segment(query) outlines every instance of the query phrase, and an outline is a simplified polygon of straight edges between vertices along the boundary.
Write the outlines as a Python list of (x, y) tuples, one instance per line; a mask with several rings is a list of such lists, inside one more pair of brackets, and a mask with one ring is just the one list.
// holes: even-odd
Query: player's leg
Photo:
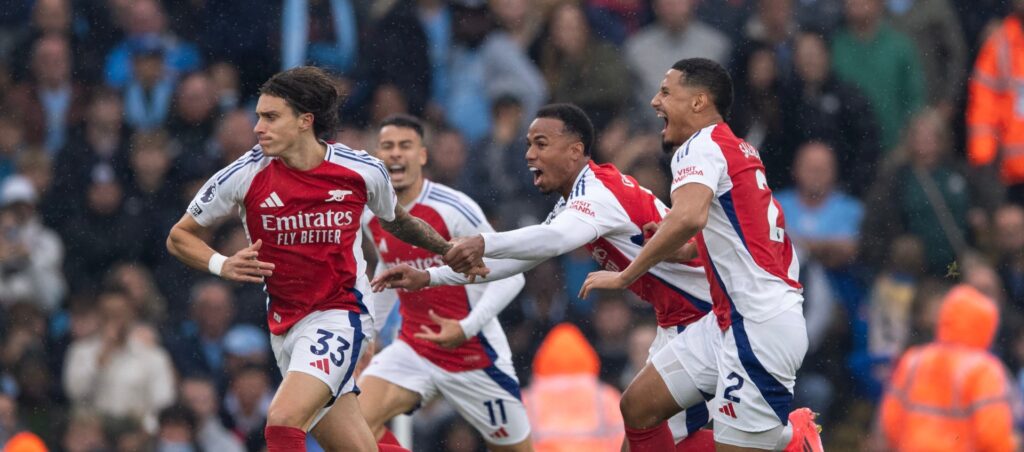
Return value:
[(801, 307), (797, 305), (764, 322), (753, 322), (735, 315), (730, 327), (723, 336), (719, 364), (720, 377), (713, 409), (716, 443), (719, 451), (783, 450), (794, 435), (789, 420), (795, 378), (807, 348), (806, 326)]
[[(710, 420), (707, 404), (698, 403), (672, 416), (667, 422), (677, 446), (688, 437), (707, 425)], [(649, 363), (655, 354), (665, 347), (677, 336), (685, 330), (685, 326), (674, 326), (664, 327), (658, 326), (657, 333), (650, 347), (647, 362)]]
[(404, 388), (378, 377), (367, 375), (361, 379), (359, 384), (362, 391), (359, 397), (359, 404), (363, 411), (363, 415), (375, 438), (379, 439), (384, 433), (386, 423), (395, 417), (413, 410), (420, 404), (421, 398), (419, 394)]
[(511, 365), (491, 365), (487, 369), (458, 372), (449, 372), (434, 366), (438, 389), (443, 397), (481, 434), (487, 444), (488, 449), (494, 452), (529, 452), (533, 450), (529, 420), (521, 398), (518, 380)]
[[(356, 363), (369, 338), (361, 325), (370, 325), (368, 315), (338, 310), (313, 312), (293, 326), (282, 340), (276, 337), (273, 343), (279, 366), (286, 372), (284, 379), (269, 407), (266, 432), (269, 452), (304, 450), (305, 432), (317, 426), (319, 421), (331, 411), (346, 411), (352, 417), (344, 417), (345, 424), (330, 422), (317, 429), (321, 436), (330, 440), (329, 450), (374, 451), (376, 447), (372, 434), (360, 414), (353, 392), (357, 390), (352, 377)], [(337, 403), (344, 405), (334, 410)]]
[(721, 334), (712, 316), (706, 316), (683, 331), (657, 352), (624, 392), (620, 405), (626, 430), (626, 441), (633, 452), (648, 450), (673, 450), (675, 441), (666, 420), (687, 408), (702, 405), (717, 384), (717, 369), (715, 361), (716, 346)]
[[(319, 444), (327, 451), (350, 450), (375, 450), (376, 441), (373, 436), (367, 423), (364, 419), (360, 407), (360, 402), (353, 391), (339, 397), (324, 416), (316, 424), (311, 431)], [(361, 444), (360, 448), (354, 448), (350, 442), (352, 438), (358, 438)], [(371, 446), (367, 446), (366, 441), (369, 441)]]
[(436, 391), (432, 381), (429, 363), (403, 341), (397, 340), (373, 357), (358, 382), (361, 391), (359, 400), (364, 416), (374, 435), (378, 440), (383, 435), (386, 423), (396, 416), (415, 410), (422, 402), (431, 398)]

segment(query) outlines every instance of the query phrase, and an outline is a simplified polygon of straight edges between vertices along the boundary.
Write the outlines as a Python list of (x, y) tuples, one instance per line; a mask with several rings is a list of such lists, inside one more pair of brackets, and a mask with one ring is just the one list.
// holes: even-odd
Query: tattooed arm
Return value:
[(390, 222), (381, 219), (380, 223), (383, 229), (405, 242), (443, 256), (454, 246), (447, 241), (434, 229), (424, 221), (411, 215), (402, 206), (396, 206), (394, 220)]

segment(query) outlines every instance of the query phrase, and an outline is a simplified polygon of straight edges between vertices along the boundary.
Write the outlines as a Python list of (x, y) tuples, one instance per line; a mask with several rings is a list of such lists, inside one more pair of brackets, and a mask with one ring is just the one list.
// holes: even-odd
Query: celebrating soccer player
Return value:
[[(485, 439), (491, 451), (531, 451), (529, 422), (523, 405), (507, 339), (495, 316), (522, 290), (524, 277), (517, 275), (511, 278), (471, 287), (439, 287), (421, 291), (398, 293), (402, 323), (399, 338), (374, 358), (359, 380), (361, 408), (371, 428), (378, 437), (385, 433), (384, 423), (399, 414), (410, 412), (437, 394), (445, 398)], [(477, 204), (464, 194), (424, 178), (422, 169), (427, 160), (423, 126), (415, 117), (401, 115), (385, 119), (380, 127), (377, 156), (384, 161), (401, 205), (412, 215), (426, 222), (448, 239), (493, 231)], [(423, 270), (445, 264), (437, 251), (415, 247), (398, 240), (384, 228), (380, 218), (367, 216), (367, 229), (380, 257), (378, 269), (404, 264)], [(457, 318), (450, 327), (458, 331), (457, 335), (439, 343), (428, 340), (435, 337), (432, 327), (448, 318)], [(375, 298), (376, 317), (384, 318), (393, 306), (394, 296)]]
[(821, 443), (809, 409), (790, 411), (796, 375), (808, 346), (802, 307), (803, 300), (795, 251), (785, 232), (784, 216), (768, 185), (758, 151), (734, 135), (723, 119), (731, 107), (733, 91), (730, 74), (714, 61), (699, 59), (683, 59), (670, 68), (651, 104), (666, 125), (662, 133), (666, 151), (676, 150), (672, 159), (672, 209), (640, 254), (623, 270), (591, 273), (581, 289), (582, 297), (594, 289), (626, 288), (696, 235), (698, 247), (710, 284), (715, 314), (693, 324), (654, 357), (633, 382), (622, 401), (628, 441), (633, 452), (672, 450), (672, 436), (664, 421), (684, 408), (704, 403), (704, 394), (715, 394), (714, 433), (719, 451), (760, 450), (821, 450)]
[[(386, 167), (378, 159), (340, 144), (328, 144), (320, 139), (331, 135), (337, 122), (339, 97), (334, 80), (320, 69), (303, 66), (275, 74), (261, 88), (256, 110), (259, 119), (254, 130), (260, 143), (234, 163), (219, 171), (203, 186), (180, 221), (172, 228), (167, 241), (168, 250), (184, 263), (234, 281), (266, 284), (268, 321), (273, 350), (284, 378), (270, 405), (265, 433), (269, 452), (304, 451), (308, 429), (327, 450), (378, 450), (372, 434), (361, 414), (354, 391), (353, 368), (373, 332), (370, 311), (363, 298), (369, 289), (361, 247), (361, 219), (367, 207), (379, 220), (382, 228), (399, 239), (442, 255), (452, 246), (426, 223), (408, 214), (397, 202)], [(234, 214), (237, 207), (252, 245), (227, 258), (213, 250), (201, 238), (217, 220)]]

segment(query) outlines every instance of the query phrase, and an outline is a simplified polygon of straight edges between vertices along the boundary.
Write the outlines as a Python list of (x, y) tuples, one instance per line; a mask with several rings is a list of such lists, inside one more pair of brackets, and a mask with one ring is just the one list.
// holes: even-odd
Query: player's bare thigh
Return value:
[(300, 372), (291, 371), (286, 374), (273, 399), (268, 410), (267, 425), (285, 426), (299, 428), (306, 430), (314, 419), (318, 412), (329, 400), (331, 396), (330, 389), (323, 381), (311, 375)]
[(627, 427), (636, 429), (652, 427), (667, 419), (682, 410), (675, 401), (666, 383), (652, 364), (648, 362), (626, 389), (620, 402), (620, 409), (622, 413), (624, 422)]
[(376, 450), (376, 442), (360, 410), (360, 405), (355, 393), (347, 393), (338, 398), (327, 413), (311, 431), (319, 444), (326, 451), (350, 451)]
[(375, 438), (380, 438), (384, 431), (384, 424), (394, 417), (408, 412), (415, 408), (420, 402), (420, 395), (414, 392), (375, 376), (369, 375), (363, 375), (359, 380), (358, 385), (361, 390), (358, 400), (362, 413)]

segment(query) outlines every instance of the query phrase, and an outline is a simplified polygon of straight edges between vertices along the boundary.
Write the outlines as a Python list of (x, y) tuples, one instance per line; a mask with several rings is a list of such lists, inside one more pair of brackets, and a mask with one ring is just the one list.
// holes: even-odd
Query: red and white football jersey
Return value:
[(357, 151), (340, 144), (329, 144), (324, 162), (309, 171), (299, 171), (288, 167), (278, 158), (265, 156), (259, 145), (214, 175), (203, 187), (187, 210), (200, 225), (209, 226), (219, 219), (234, 214), (236, 205), (250, 242), (263, 241), (259, 259), (276, 265), (273, 276), (266, 278), (268, 321), (270, 332), (281, 335), (310, 312), (337, 309), (369, 313), (362, 297), (370, 292), (362, 250), (361, 218), (365, 208), (385, 219), (392, 221), (397, 200), (387, 172), (382, 162), (362, 151)]
[(719, 123), (700, 130), (677, 150), (672, 160), (673, 190), (690, 183), (698, 183), (711, 189), (714, 194), (706, 226), (698, 236), (698, 246), (706, 268), (719, 325), (724, 330), (732, 323), (744, 318), (762, 322), (803, 301), (802, 288), (799, 282), (799, 264), (792, 244), (785, 232), (785, 220), (779, 203), (773, 198), (758, 151), (754, 147), (735, 136), (727, 124)]
[[(416, 292), (398, 291), (402, 321), (399, 337), (421, 356), (443, 369), (455, 372), (488, 368), (499, 361), (511, 362), (511, 353), (504, 331), (495, 317), (487, 322), (478, 334), (455, 349), (447, 349), (435, 343), (413, 337), (421, 330), (421, 326), (437, 327), (427, 313), (431, 310), (444, 318), (463, 319), (480, 300), (489, 283), (463, 286), (442, 286), (425, 288)], [(465, 194), (440, 184), (425, 180), (420, 196), (408, 210), (410, 214), (423, 220), (441, 234), (446, 240), (494, 231), (477, 204)], [(445, 265), (441, 256), (401, 241), (383, 229), (378, 219), (373, 216), (368, 223), (369, 235), (373, 240), (385, 268), (406, 264), (421, 270)], [(510, 298), (516, 295), (511, 293), (506, 295)]]
[[(623, 174), (612, 164), (598, 165), (591, 161), (579, 175), (568, 198), (561, 199), (549, 216), (547, 223), (560, 215), (572, 215), (593, 226), (597, 232), (598, 238), (586, 246), (596, 261), (606, 270), (623, 271), (639, 254), (646, 239), (642, 227), (651, 222), (660, 223), (668, 210), (667, 206), (630, 176)], [(707, 279), (701, 262), (697, 259), (686, 263), (660, 262), (629, 287), (637, 296), (654, 307), (658, 324), (663, 327), (685, 326), (699, 319), (711, 310), (711, 301)]]

